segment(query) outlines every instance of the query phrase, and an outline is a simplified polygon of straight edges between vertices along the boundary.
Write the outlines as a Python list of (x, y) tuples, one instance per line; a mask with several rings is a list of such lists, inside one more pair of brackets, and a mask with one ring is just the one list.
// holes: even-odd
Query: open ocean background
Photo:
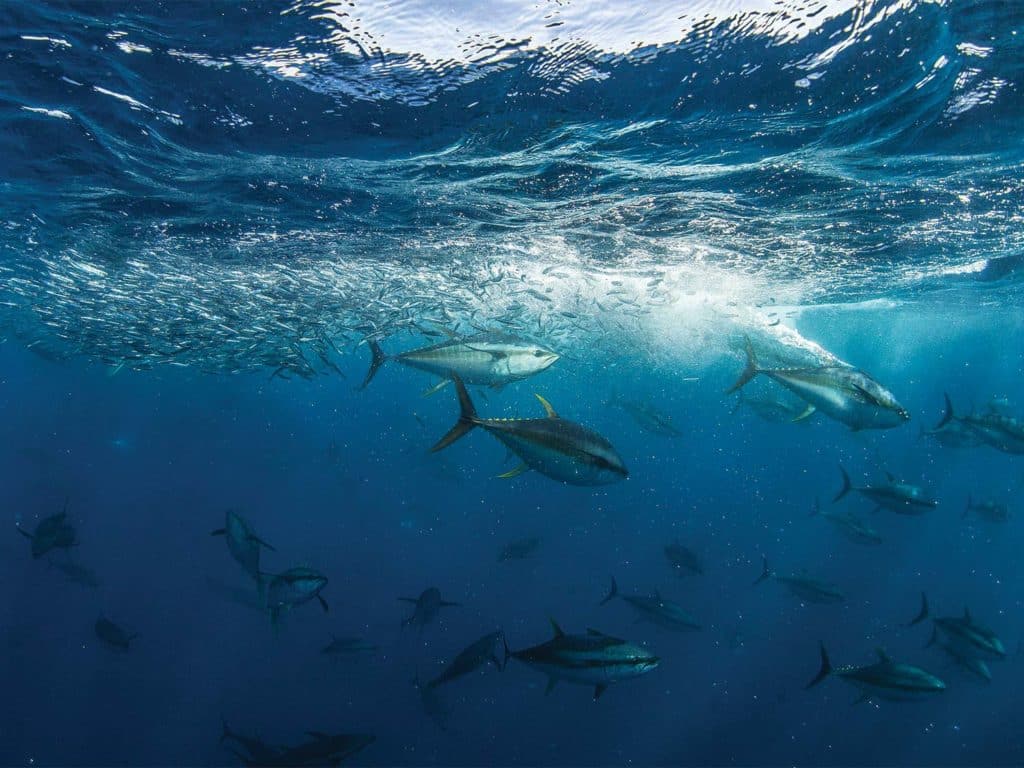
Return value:
[[(8, 535), (0, 536), (0, 765), (238, 765), (219, 741), (222, 725), (289, 745), (309, 730), (374, 733), (376, 741), (350, 760), (355, 765), (1003, 765), (1024, 763), (1019, 691), (1024, 678), (1023, 458), (980, 446), (952, 449), (918, 434), (940, 420), (946, 391), (961, 414), (990, 404), (1024, 418), (1024, 5), (1017, 2), (724, 1), (671, 3), (457, 2), (5, 2), (0, 7), (0, 479)], [(504, 481), (504, 449), (481, 429), (439, 455), (426, 453), (457, 417), (452, 387), (423, 398), (434, 379), (390, 361), (363, 392), (370, 335), (391, 354), (424, 345), (438, 325), (464, 333), (491, 327), (541, 341), (563, 357), (537, 378), (473, 395), (482, 416), (541, 416), (534, 393), (611, 439), (631, 472), (623, 483), (595, 488), (564, 486), (534, 472)], [(856, 433), (819, 415), (805, 424), (767, 423), (723, 393), (741, 372), (744, 333), (772, 360), (847, 361), (882, 381), (912, 414), (907, 426)], [(613, 686), (595, 703), (590, 689), (562, 683), (546, 697), (544, 676), (514, 660), (441, 687), (446, 722), (425, 712), (415, 686), (477, 637), (502, 628), (514, 650), (549, 639), (549, 615), (572, 633), (591, 627), (649, 645), (663, 660), (654, 672)], [(232, 507), (277, 551), (262, 553), (265, 571), (309, 564), (325, 573), (330, 611), (299, 605), (276, 633), (222, 539), (209, 537)], [(802, 690), (817, 670), (820, 639), (836, 664), (870, 664), (876, 647), (937, 674), (949, 689), (924, 703), (861, 703), (840, 679)], [(885, 542), (861, 548), (809, 513), (840, 489), (840, 462), (859, 486), (893, 473), (932, 492), (940, 505), (918, 518), (877, 511), (854, 493), (834, 507), (871, 521)], [(985, 684), (925, 646), (931, 626), (908, 627), (924, 590), (938, 616), (970, 612), (1004, 639), (1008, 654)], [(638, 622), (622, 600), (598, 607), (613, 574), (624, 593), (660, 592), (693, 612), (703, 631), (679, 634)], [(19, 534), (65, 506), (80, 544), (51, 556), (93, 569), (99, 586), (72, 584)], [(779, 572), (805, 568), (844, 589), (844, 605), (804, 605), (775, 582), (753, 587), (764, 555)], [(411, 607), (397, 600), (433, 586), (459, 604), (422, 631), (399, 627)], [(650, 435), (609, 400), (620, 393), (669, 414), (681, 437)], [(125, 654), (103, 647), (92, 629), (101, 613), (139, 635)], [(706, 573), (679, 578), (662, 552), (676, 538), (701, 555)], [(380, 650), (353, 660), (320, 654), (333, 635), (361, 635)], [(1007, 503), (1007, 523), (962, 516), (968, 496)], [(498, 562), (502, 546), (535, 535), (542, 543), (528, 560)], [(768, 380), (751, 383), (748, 397), (786, 394)]]

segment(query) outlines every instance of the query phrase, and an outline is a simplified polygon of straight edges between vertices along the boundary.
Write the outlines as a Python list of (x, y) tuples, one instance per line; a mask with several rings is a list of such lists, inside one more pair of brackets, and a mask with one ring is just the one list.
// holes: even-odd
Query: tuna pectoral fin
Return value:
[(607, 595), (603, 598), (599, 604), (602, 606), (606, 604), (618, 595), (618, 589), (616, 581), (614, 577), (611, 577), (611, 582), (610, 589)]
[(478, 419), (475, 408), (461, 379), (453, 373), (452, 378), (456, 387), (460, 408), (460, 414), (457, 422), (429, 451), (437, 452), (447, 447), (462, 437), (476, 426)]
[(422, 393), (422, 397), (429, 397), (435, 394), (447, 386), (451, 381), (447, 379), (444, 379), (439, 382), (433, 386), (429, 388)]
[(226, 535), (226, 528), (219, 528), (211, 531), (210, 536), (217, 536)]
[(845, 469), (840, 464), (839, 468), (842, 476), (842, 486), (838, 493), (833, 497), (833, 503), (837, 502), (849, 493), (852, 488), (849, 476)]
[(813, 687), (817, 685), (832, 673), (832, 667), (825, 647), (823, 643), (819, 643), (821, 660), (821, 666), (819, 671), (815, 677), (805, 686), (805, 690)]
[(813, 415), (816, 411), (816, 407), (814, 405), (808, 404), (804, 411), (802, 412), (791, 421), (794, 423), (800, 422), (808, 418)]
[(545, 695), (549, 695), (554, 689), (556, 685), (557, 681), (553, 676), (549, 676), (545, 690)]
[(525, 462), (520, 464), (511, 470), (495, 476), (500, 479), (511, 479), (520, 475), (529, 469), (529, 467)]
[(927, 619), (929, 615), (929, 608), (926, 593), (922, 591), (921, 596), (921, 608), (917, 616), (912, 620), (911, 620), (907, 626), (913, 626)]
[(329, 605), (322, 596), (318, 594), (317, 598), (324, 612), (329, 612)]
[(599, 684), (595, 686), (594, 695), (594, 699), (595, 701), (599, 699), (607, 689), (607, 684)]
[(358, 387), (358, 391), (362, 391), (367, 387), (387, 358), (380, 346), (376, 341), (369, 341), (368, 345), (371, 351), (372, 357), (368, 371), (361, 385)]
[(34, 539), (33, 534), (29, 533), (19, 526), (17, 526), (17, 531), (30, 540)]
[(255, 536), (252, 536), (251, 539), (261, 546), (271, 551), (277, 551), (273, 546), (261, 539)]
[(760, 371), (752, 344), (749, 338), (745, 336), (745, 342), (746, 364), (743, 371), (735, 383), (725, 393), (730, 394), (739, 390), (752, 380)]

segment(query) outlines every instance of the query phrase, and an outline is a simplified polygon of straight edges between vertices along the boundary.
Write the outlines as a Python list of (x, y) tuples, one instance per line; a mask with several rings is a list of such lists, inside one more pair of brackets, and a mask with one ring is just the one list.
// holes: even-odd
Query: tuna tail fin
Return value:
[(838, 493), (833, 497), (833, 503), (837, 502), (849, 493), (852, 488), (851, 482), (848, 474), (841, 464), (839, 467), (842, 477), (842, 486)]
[(735, 383), (725, 393), (730, 394), (739, 390), (752, 380), (760, 371), (758, 367), (755, 353), (749, 337), (745, 336), (745, 342), (746, 364), (744, 369)]
[(372, 380), (380, 368), (388, 359), (379, 344), (375, 341), (368, 341), (367, 344), (369, 346), (372, 356), (369, 368), (365, 377), (358, 389), (358, 391), (364, 390)]
[(922, 591), (921, 596), (921, 608), (917, 616), (912, 620), (911, 620), (907, 626), (913, 626), (927, 619), (929, 615), (929, 608), (926, 593)]
[(825, 647), (823, 643), (819, 641), (821, 661), (821, 666), (819, 671), (815, 677), (805, 686), (805, 690), (809, 689), (817, 685), (830, 675), (832, 671), (832, 667)]
[(763, 569), (761, 574), (753, 584), (755, 587), (770, 577), (771, 573), (766, 556), (762, 556), (763, 564)]
[(944, 415), (935, 428), (936, 430), (940, 429), (953, 420), (955, 417), (953, 406), (948, 393), (944, 393), (945, 407)]
[(610, 589), (607, 595), (603, 598), (599, 604), (603, 606), (610, 601), (619, 594), (617, 584), (613, 575), (611, 581)]
[(456, 387), (460, 408), (460, 414), (457, 422), (430, 450), (430, 452), (437, 452), (447, 447), (465, 435), (477, 425), (478, 417), (474, 406), (463, 382), (456, 374), (452, 373), (452, 379)]

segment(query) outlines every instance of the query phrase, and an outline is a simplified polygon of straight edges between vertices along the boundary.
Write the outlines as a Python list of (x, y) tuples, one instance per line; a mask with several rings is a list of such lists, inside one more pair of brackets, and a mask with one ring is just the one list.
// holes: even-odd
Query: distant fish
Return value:
[(765, 369), (759, 367), (752, 344), (747, 337), (745, 344), (747, 360), (745, 369), (728, 393), (736, 392), (759, 374), (767, 376), (785, 387), (819, 411), (856, 431), (864, 429), (885, 429), (900, 426), (910, 418), (905, 408), (897, 402), (893, 394), (867, 374), (852, 367), (838, 365), (787, 369)]
[(857, 702), (877, 699), (889, 701), (899, 701), (918, 700), (930, 697), (945, 690), (945, 683), (933, 675), (917, 667), (908, 664), (895, 662), (881, 649), (877, 650), (878, 660), (873, 664), (859, 667), (849, 666), (834, 669), (831, 665), (825, 646), (820, 644), (821, 667), (817, 675), (805, 688), (813, 688), (832, 674), (859, 689), (862, 695)]
[(547, 414), (545, 418), (525, 419), (485, 419), (479, 417), (461, 379), (454, 377), (460, 405), (460, 415), (456, 425), (430, 450), (434, 452), (444, 449), (478, 426), (493, 435), (522, 460), (520, 466), (500, 476), (504, 478), (514, 477), (530, 468), (550, 478), (572, 485), (600, 485), (619, 481), (628, 476), (628, 471), (617, 452), (607, 439), (590, 429), (560, 417), (545, 399), (537, 395)]
[[(1005, 659), (1007, 655), (1006, 649), (1000, 638), (990, 629), (974, 621), (969, 610), (965, 608), (963, 616), (937, 617), (933, 619), (934, 627), (929, 646), (940, 640), (951, 647), (959, 654), (991, 661)], [(917, 624), (930, 617), (929, 605), (926, 594), (922, 592), (922, 606), (917, 616), (910, 622), (909, 627)]]
[(102, 616), (97, 619), (94, 627), (96, 636), (109, 647), (115, 650), (124, 652), (129, 650), (131, 641), (137, 638), (137, 634), (130, 633), (116, 624)]
[(841, 515), (822, 511), (816, 498), (812, 516), (819, 516), (827, 521), (837, 529), (844, 537), (856, 543), (875, 546), (882, 543), (882, 537), (876, 530), (866, 523), (853, 515)]
[(367, 342), (372, 354), (371, 365), (360, 389), (365, 389), (385, 361), (390, 360), (436, 375), (447, 381), (454, 373), (466, 383), (498, 387), (527, 378), (544, 370), (558, 360), (559, 355), (543, 346), (503, 333), (489, 332), (466, 337), (456, 336), (442, 343), (390, 356), (386, 356), (376, 341)]
[(774, 578), (778, 582), (782, 584), (795, 596), (807, 602), (822, 604), (842, 603), (846, 601), (845, 595), (833, 584), (813, 578), (803, 571), (788, 575), (776, 575), (769, 568), (767, 558), (763, 556), (763, 568), (762, 573), (755, 582), (755, 586), (770, 578)]
[(966, 505), (962, 518), (966, 518), (970, 513), (974, 513), (979, 517), (991, 523), (1004, 523), (1008, 521), (1010, 514), (1007, 505), (999, 502), (989, 501), (974, 502), (969, 494)]
[(663, 412), (650, 403), (645, 401), (629, 399), (616, 394), (609, 399), (607, 404), (614, 407), (618, 407), (630, 416), (642, 430), (649, 433), (667, 437), (680, 437), (683, 433), (673, 424), (671, 416)]
[(697, 554), (690, 549), (681, 544), (678, 540), (674, 540), (672, 543), (664, 547), (664, 553), (672, 568), (680, 575), (686, 570), (698, 574), (704, 574), (704, 569), (703, 564)]
[(273, 547), (256, 536), (249, 524), (237, 513), (229, 509), (225, 514), (225, 527), (217, 529), (211, 532), (211, 536), (225, 536), (231, 555), (251, 577), (258, 581), (260, 572), (260, 548), (264, 547), (274, 552)]
[(333, 637), (330, 643), (321, 650), (321, 654), (336, 656), (352, 656), (364, 654), (373, 653), (378, 650), (378, 646), (369, 643), (360, 637), (347, 636), (345, 637)]
[[(430, 688), (435, 688), (441, 685), (448, 683), (473, 672), (489, 663), (493, 663), (499, 670), (503, 669), (507, 658), (507, 646), (504, 640), (504, 635), (500, 630), (485, 635), (468, 646), (446, 665), (441, 673), (426, 684)], [(506, 654), (506, 659), (501, 658), (498, 651), (504, 647)]]
[(732, 413), (734, 413), (742, 407), (747, 408), (762, 420), (773, 423), (808, 423), (808, 418), (816, 412), (815, 406), (808, 404), (802, 404), (796, 405), (769, 397), (761, 397), (753, 398), (746, 395), (746, 390), (740, 390), (738, 398)]
[(60, 571), (68, 582), (91, 588), (95, 588), (99, 587), (99, 581), (94, 571), (87, 567), (70, 561), (66, 561), (58, 559), (50, 559), (50, 565)]
[(404, 602), (413, 603), (415, 607), (412, 615), (402, 622), (402, 626), (414, 626), (423, 627), (433, 622), (443, 607), (461, 607), (460, 603), (446, 601), (441, 598), (440, 590), (433, 586), (425, 590), (416, 598), (402, 597), (398, 599)]
[(536, 551), (539, 546), (541, 541), (539, 537), (534, 536), (510, 542), (503, 547), (498, 556), (498, 561), (503, 562), (514, 560), (520, 560), (528, 558)]
[(511, 657), (523, 662), (546, 674), (548, 678), (546, 693), (550, 693), (558, 680), (594, 687), (594, 699), (600, 698), (609, 684), (640, 676), (653, 670), (659, 665), (660, 659), (645, 648), (591, 629), (584, 635), (568, 635), (552, 620), (554, 636), (546, 642), (532, 647), (509, 653)]
[(945, 397), (946, 410), (943, 418), (935, 429), (940, 429), (955, 421), (967, 429), (982, 443), (1002, 452), (1019, 455), (1024, 454), (1024, 421), (1006, 415), (995, 409), (980, 415), (956, 416), (948, 393)]
[(600, 604), (604, 605), (616, 597), (619, 597), (632, 607), (641, 621), (648, 621), (661, 627), (673, 631), (697, 631), (701, 629), (700, 623), (687, 611), (677, 604), (664, 599), (657, 590), (653, 595), (620, 595), (616, 581), (612, 576), (610, 590)]
[(328, 604), (320, 593), (329, 580), (320, 572), (308, 567), (296, 567), (278, 574), (261, 573), (259, 581), (260, 591), (271, 617), (271, 623), (277, 627), (284, 612), (315, 599), (319, 602), (325, 613), (329, 610)]
[(18, 525), (17, 529), (19, 533), (31, 540), (31, 551), (33, 559), (37, 559), (55, 549), (69, 549), (77, 544), (77, 536), (75, 528), (67, 522), (67, 503), (65, 503), (64, 509), (59, 513), (45, 518), (39, 522), (34, 533), (29, 533)]
[(842, 487), (833, 499), (833, 503), (839, 501), (852, 490), (860, 494), (875, 504), (877, 508), (885, 508), (901, 514), (916, 515), (936, 507), (939, 503), (934, 499), (929, 497), (921, 487), (910, 484), (899, 482), (888, 472), (886, 484), (854, 487), (845, 469), (841, 466), (839, 467), (842, 477)]

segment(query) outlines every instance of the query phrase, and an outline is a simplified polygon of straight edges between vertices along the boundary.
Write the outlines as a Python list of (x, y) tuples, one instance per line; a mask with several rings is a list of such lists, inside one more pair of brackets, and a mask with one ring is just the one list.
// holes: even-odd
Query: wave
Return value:
[[(686, 4), (497, 4), (486, 14), (420, 2), (394, 4), (314, 2), (146, 7), (109, 3), (97, 15), (21, 1), (6, 5), (1, 50), (8, 65), (0, 87), (0, 152), (5, 159), (5, 233), (0, 242), (6, 325), (33, 346), (144, 367), (171, 362), (224, 371), (266, 366), (302, 374), (329, 369), (335, 342), (414, 329), (430, 318), (452, 325), (500, 326), (569, 343), (619, 345), (614, 339), (670, 336), (664, 318), (703, 316), (755, 324), (772, 307), (910, 300), (983, 290), (996, 301), (1019, 302), (1021, 236), (1021, 42), (1013, 32), (1020, 11), (1002, 2), (743, 2)], [(696, 323), (689, 337), (707, 339)]]

